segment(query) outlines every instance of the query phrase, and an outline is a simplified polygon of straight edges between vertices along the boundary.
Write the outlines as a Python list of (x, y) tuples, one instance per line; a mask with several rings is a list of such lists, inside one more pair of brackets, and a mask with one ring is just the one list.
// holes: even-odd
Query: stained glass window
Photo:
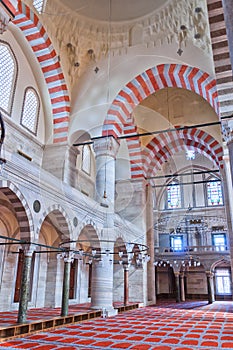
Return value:
[(167, 188), (167, 205), (168, 209), (179, 208), (181, 207), (181, 196), (180, 185), (176, 182), (172, 182)]
[[(210, 206), (223, 205), (222, 189), (221, 182), (221, 181), (213, 181), (207, 183), (207, 192), (208, 206)], [(214, 180), (214, 177), (213, 179), (210, 180)]]

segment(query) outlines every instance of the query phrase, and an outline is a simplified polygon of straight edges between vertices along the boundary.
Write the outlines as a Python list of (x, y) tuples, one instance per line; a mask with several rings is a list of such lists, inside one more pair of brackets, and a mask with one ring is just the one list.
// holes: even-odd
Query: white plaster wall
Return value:
[[(106, 71), (107, 60), (103, 60), (98, 63), (100, 70), (96, 75), (93, 71), (89, 71), (85, 77), (79, 82), (78, 87), (74, 87), (73, 92), (71, 116), (71, 123), (69, 135), (79, 129), (83, 129), (88, 131), (92, 137), (101, 135), (101, 129), (108, 110), (109, 106), (123, 86), (134, 78), (148, 69), (163, 63), (169, 63), (184, 64), (196, 67), (212, 75), (213, 74), (211, 58), (207, 56), (203, 56), (203, 50), (188, 44), (181, 58), (176, 54), (177, 48), (177, 43), (169, 44), (164, 43), (161, 47), (153, 47), (147, 48), (145, 45), (129, 48), (126, 55), (111, 57), (110, 80), (108, 78)], [(109, 94), (109, 100), (106, 99)]]
[(187, 293), (190, 294), (206, 294), (208, 293), (207, 288), (207, 281), (205, 273), (201, 272), (192, 272), (187, 274)]

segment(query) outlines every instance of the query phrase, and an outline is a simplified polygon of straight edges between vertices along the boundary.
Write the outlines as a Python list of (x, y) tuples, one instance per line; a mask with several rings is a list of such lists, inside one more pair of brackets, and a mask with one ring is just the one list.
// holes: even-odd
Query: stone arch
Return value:
[(37, 231), (37, 236), (38, 236), (41, 229), (43, 223), (45, 219), (49, 214), (53, 213), (54, 216), (56, 221), (59, 225), (59, 230), (64, 236), (65, 237), (70, 238), (72, 235), (72, 228), (69, 217), (68, 216), (64, 209), (58, 204), (54, 204), (48, 208), (43, 212), (38, 224)]
[(193, 129), (186, 129), (169, 132), (165, 134), (160, 134), (152, 139), (146, 147), (143, 152), (143, 156), (144, 162), (143, 166), (144, 170), (144, 174), (147, 176), (153, 173), (153, 169), (158, 170), (162, 163), (177, 152), (181, 150), (188, 149), (194, 149), (208, 158), (213, 161), (215, 165), (222, 169), (223, 165), (223, 150), (221, 146), (212, 136), (205, 132), (201, 130), (195, 128)]
[(20, 190), (19, 191), (18, 187), (8, 180), (0, 180), (0, 191), (7, 197), (10, 202), (12, 206), (19, 224), (20, 230), (20, 238), (24, 240), (31, 241), (33, 240), (34, 236), (34, 228), (32, 216), (31, 211), (27, 202)]
[(70, 103), (67, 87), (64, 80), (64, 77), (58, 57), (45, 29), (39, 21), (39, 20), (35, 13), (25, 4), (21, 0), (18, 3), (18, 11), (13, 21), (12, 22), (21, 30), (36, 56), (42, 70), (48, 89), (52, 108), (53, 120), (53, 143), (63, 143), (67, 142), (68, 130), (69, 123)]
[(127, 123), (134, 108), (143, 100), (152, 94), (161, 89), (168, 87), (177, 87), (193, 91), (207, 100), (217, 113), (219, 112), (218, 105), (216, 82), (215, 79), (210, 76), (206, 73), (195, 67), (191, 67), (186, 65), (172, 64), (162, 64), (155, 67), (151, 68), (139, 75), (127, 84), (119, 93), (111, 105), (104, 123), (103, 130), (103, 135), (107, 135), (111, 134), (115, 137), (119, 137), (123, 132), (124, 125)]
[(80, 250), (80, 249), (87, 253), (92, 254), (92, 250), (96, 250), (96, 255), (94, 256), (98, 256), (101, 251), (101, 241), (99, 236), (98, 233), (96, 225), (93, 225), (93, 224), (92, 220), (86, 220), (90, 222), (88, 224), (88, 222), (84, 225), (82, 225), (77, 238), (76, 245), (77, 249)]
[[(117, 138), (124, 134), (129, 134), (138, 132), (131, 114), (135, 107), (143, 100), (152, 94), (161, 89), (168, 87), (177, 87), (193, 91), (204, 98), (214, 109), (217, 114), (219, 114), (219, 108), (216, 84), (216, 80), (206, 73), (195, 67), (191, 67), (186, 65), (174, 64), (162, 64), (149, 69), (136, 77), (124, 86), (112, 103), (108, 111), (103, 127), (102, 136), (112, 135)], [(131, 174), (132, 178), (138, 178), (143, 177), (143, 161), (141, 151), (140, 139), (136, 136), (127, 140), (131, 166)]]
[(79, 226), (79, 231), (78, 236), (84, 228), (88, 226), (93, 228), (93, 230), (95, 230), (97, 236), (99, 236), (99, 230), (95, 222), (91, 219), (86, 219), (86, 220), (80, 223)]
[(225, 256), (224, 258), (219, 259), (213, 263), (212, 264), (210, 268), (210, 271), (214, 271), (215, 268), (219, 265), (225, 265), (229, 267), (230, 267), (230, 257), (228, 260)]

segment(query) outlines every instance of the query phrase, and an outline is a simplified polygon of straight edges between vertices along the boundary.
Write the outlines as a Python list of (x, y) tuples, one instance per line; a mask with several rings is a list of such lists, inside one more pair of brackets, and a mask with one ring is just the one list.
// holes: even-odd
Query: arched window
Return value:
[(215, 178), (213, 177), (209, 179), (209, 182), (207, 182), (207, 205), (210, 206), (214, 206), (223, 205), (222, 187), (221, 182), (222, 181), (219, 181)]
[(25, 90), (24, 100), (23, 105), (21, 119), (21, 125), (31, 132), (36, 135), (37, 131), (40, 104), (39, 103), (39, 99), (38, 95), (34, 89), (30, 87)]
[(43, 11), (45, 7), (46, 0), (33, 0), (33, 5), (35, 9), (36, 9), (39, 14), (41, 14)]
[(0, 109), (7, 114), (10, 115), (13, 102), (13, 99), (17, 77), (18, 72), (16, 59), (14, 55), (12, 50), (8, 44), (0, 40), (0, 82), (1, 80), (0, 89)]
[(88, 174), (90, 174), (91, 168), (91, 150), (89, 145), (84, 145), (82, 149), (82, 170)]
[(167, 207), (168, 209), (181, 208), (181, 191), (179, 183), (175, 181), (174, 181), (170, 183), (167, 188)]

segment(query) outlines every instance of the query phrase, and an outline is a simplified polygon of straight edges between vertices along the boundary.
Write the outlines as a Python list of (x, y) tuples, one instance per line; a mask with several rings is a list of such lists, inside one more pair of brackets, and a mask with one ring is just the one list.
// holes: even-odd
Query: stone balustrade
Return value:
[(208, 245), (206, 246), (190, 246), (184, 247), (180, 249), (176, 249), (169, 247), (155, 247), (155, 254), (164, 255), (187, 255), (197, 254), (199, 255), (203, 253), (216, 253), (229, 254), (229, 247), (226, 245), (212, 246), (214, 245)]

